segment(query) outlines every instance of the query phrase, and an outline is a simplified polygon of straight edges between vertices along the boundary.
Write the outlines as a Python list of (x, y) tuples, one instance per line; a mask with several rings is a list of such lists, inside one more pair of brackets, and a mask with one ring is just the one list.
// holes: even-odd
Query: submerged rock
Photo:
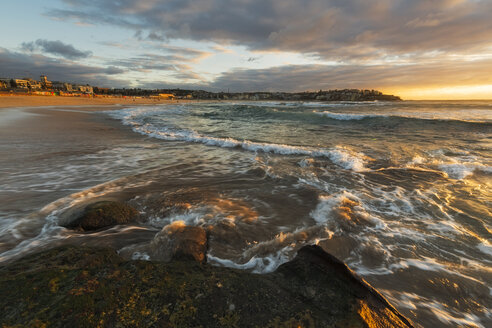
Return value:
[(149, 251), (151, 258), (166, 262), (173, 260), (181, 260), (192, 259), (200, 263), (206, 262), (207, 242), (207, 236), (205, 231), (203, 228), (194, 226), (187, 226), (182, 222), (176, 222), (167, 226), (155, 236), (149, 247)]
[(111, 201), (101, 201), (89, 205), (85, 208), (82, 214), (73, 221), (68, 224), (64, 225), (65, 227), (85, 231), (91, 231), (100, 229), (119, 224), (126, 224), (133, 220), (137, 217), (138, 213), (134, 208), (124, 203)]
[(193, 260), (169, 262), (125, 261), (112, 250), (87, 248), (61, 247), (23, 258), (0, 269), (0, 323), (4, 326), (89, 327), (97, 326), (108, 327), (299, 327), (411, 327), (411, 323), (396, 310), (376, 291), (361, 279), (354, 275), (346, 265), (316, 246), (306, 246), (299, 251), (295, 259), (282, 265), (273, 273), (259, 275), (233, 269), (200, 264)]

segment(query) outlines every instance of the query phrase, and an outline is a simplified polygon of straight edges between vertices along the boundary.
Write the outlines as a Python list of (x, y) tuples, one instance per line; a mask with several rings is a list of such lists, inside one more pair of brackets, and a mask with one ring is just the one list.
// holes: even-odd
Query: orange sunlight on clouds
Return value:
[(385, 89), (385, 92), (399, 95), (403, 100), (462, 100), (466, 99), (475, 100), (488, 100), (492, 99), (492, 84), (487, 85), (473, 85), (453, 86), (431, 87), (427, 88), (423, 87), (417, 87), (397, 89)]

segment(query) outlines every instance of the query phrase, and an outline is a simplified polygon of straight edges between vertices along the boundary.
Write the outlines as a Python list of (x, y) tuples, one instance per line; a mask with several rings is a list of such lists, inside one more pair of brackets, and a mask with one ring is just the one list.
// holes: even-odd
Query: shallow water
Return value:
[[(401, 312), (421, 326), (492, 326), (492, 102), (472, 102), (327, 103), (230, 102), (136, 107), (91, 115), (108, 115), (132, 129), (139, 138), (123, 138), (100, 144), (78, 141), (79, 150), (48, 154), (42, 149), (23, 162), (3, 157), (0, 184), (0, 260), (4, 262), (41, 248), (66, 243), (113, 246), (127, 257), (148, 259), (146, 251), (161, 228), (177, 221), (202, 226), (210, 230), (209, 262), (259, 272), (267, 272), (293, 257), (297, 249), (306, 244), (316, 243), (345, 262), (387, 297)], [(142, 222), (89, 234), (74, 233), (57, 225), (72, 218), (86, 204), (100, 199), (117, 199), (128, 201), (142, 213)], [(20, 140), (19, 149), (29, 149), (29, 145)], [(9, 148), (0, 141), (0, 150)]]

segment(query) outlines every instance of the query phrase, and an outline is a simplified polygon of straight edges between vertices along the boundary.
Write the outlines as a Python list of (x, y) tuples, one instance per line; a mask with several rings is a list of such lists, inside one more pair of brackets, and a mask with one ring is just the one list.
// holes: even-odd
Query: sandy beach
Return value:
[(26, 107), (49, 106), (82, 106), (86, 105), (90, 106), (99, 105), (123, 105), (146, 104), (162, 104), (192, 102), (194, 100), (169, 100), (161, 99), (139, 98), (133, 98), (129, 97), (125, 98), (109, 97), (99, 97), (95, 98), (79, 97), (48, 96), (8, 95), (0, 95), (0, 108), (15, 107)]

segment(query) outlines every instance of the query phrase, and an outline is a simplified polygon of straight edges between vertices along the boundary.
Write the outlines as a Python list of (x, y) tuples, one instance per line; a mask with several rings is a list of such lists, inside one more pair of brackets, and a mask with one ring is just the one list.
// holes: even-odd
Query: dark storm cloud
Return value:
[(464, 53), (490, 46), (492, 38), (492, 21), (489, 16), (492, 11), (492, 1), (468, 0), (380, 0), (376, 1), (360, 0), (245, 0), (234, 2), (222, 0), (139, 0), (102, 0), (97, 2), (86, 0), (64, 0), (68, 7), (51, 11), (47, 14), (60, 20), (70, 18), (85, 22), (117, 25), (133, 29), (149, 40), (161, 41), (175, 38), (210, 41), (245, 45), (254, 50), (279, 50), (318, 54), (324, 58), (342, 60), (369, 60), (380, 57), (437, 51)]
[(86, 83), (97, 86), (127, 86), (129, 82), (109, 77), (108, 76), (120, 74), (124, 71), (119, 68), (113, 67), (99, 67), (76, 64), (59, 59), (55, 59), (37, 54), (26, 54), (10, 51), (0, 47), (0, 77), (29, 77), (36, 78), (42, 75), (47, 75), (51, 80), (55, 80), (86, 84)]
[[(252, 91), (303, 91), (307, 90), (355, 88), (374, 88), (413, 87), (425, 86), (430, 87), (441, 87), (445, 82), (449, 86), (457, 85), (492, 84), (492, 76), (490, 72), (492, 65), (492, 59), (477, 61), (466, 62), (454, 61), (441, 61), (432, 63), (403, 65), (398, 67), (387, 65), (303, 65), (290, 65), (275, 67), (267, 69), (237, 69), (229, 71), (221, 75), (212, 83), (205, 87), (211, 90)], [(463, 70), (468, 74), (462, 74)]]
[(92, 51), (82, 51), (75, 48), (71, 44), (66, 44), (60, 41), (52, 41), (41, 39), (39, 39), (33, 42), (28, 42), (22, 43), (21, 47), (23, 50), (33, 52), (39, 50), (44, 53), (61, 56), (65, 58), (74, 60), (79, 59), (86, 58), (92, 55)]

